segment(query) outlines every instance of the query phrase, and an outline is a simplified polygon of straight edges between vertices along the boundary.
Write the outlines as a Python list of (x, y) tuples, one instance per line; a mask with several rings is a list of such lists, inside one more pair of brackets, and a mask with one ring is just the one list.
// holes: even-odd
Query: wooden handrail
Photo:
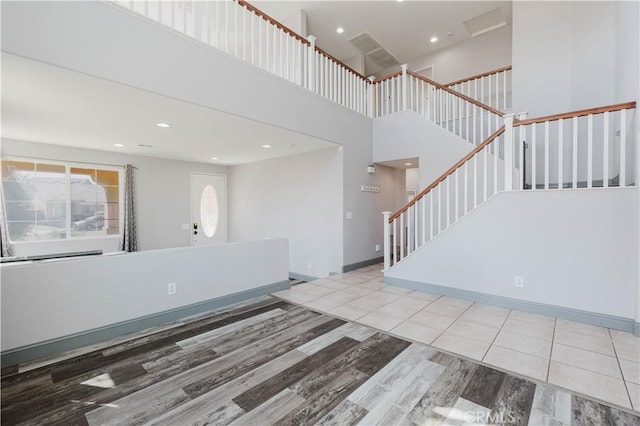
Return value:
[(494, 108), (484, 104), (476, 100), (454, 90), (447, 87), (428, 78), (415, 73), (408, 70), (408, 74), (426, 82), (442, 90), (446, 91), (471, 103), (477, 106), (493, 113), (501, 117), (504, 117), (504, 113)]
[(445, 84), (447, 87), (473, 80), (491, 75), (496, 74), (500, 72), (512, 70), (512, 66), (511, 65), (496, 69), (479, 74), (469, 77), (458, 80)]
[(406, 211), (418, 201), (459, 168), (498, 137), (505, 131), (505, 127), (503, 126), (495, 132), (456, 163), (410, 201), (397, 212), (389, 218), (389, 223), (390, 223)]
[(636, 101), (630, 102), (580, 110), (559, 114), (540, 117), (518, 121), (514, 121), (514, 127), (519, 126), (544, 122), (549, 121), (555, 121), (561, 119), (571, 118), (585, 116), (593, 114), (598, 114), (606, 112), (613, 112), (626, 109), (632, 109), (636, 107)]
[[(244, 0), (236, 0), (238, 4), (245, 7), (278, 28), (289, 34), (306, 45), (310, 45), (310, 42), (304, 37), (289, 28), (251, 4)], [(369, 80), (361, 74), (339, 60), (322, 49), (316, 46), (315, 50), (337, 64), (343, 67), (352, 73), (369, 83)]]

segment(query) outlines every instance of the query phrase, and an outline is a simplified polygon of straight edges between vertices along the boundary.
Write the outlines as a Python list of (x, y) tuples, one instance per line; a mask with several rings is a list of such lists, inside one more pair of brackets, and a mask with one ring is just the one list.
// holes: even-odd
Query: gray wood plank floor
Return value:
[(425, 425), (502, 424), (525, 425), (640, 425), (640, 419), (627, 411), (608, 406), (545, 384), (537, 383), (442, 352), (428, 346), (403, 340), (367, 327), (338, 319), (273, 298), (261, 298), (256, 301), (171, 324), (61, 356), (23, 366), (2, 367), (1, 424), (166, 425), (216, 424), (253, 425), (293, 425), (312, 424), (331, 425), (370, 424)]

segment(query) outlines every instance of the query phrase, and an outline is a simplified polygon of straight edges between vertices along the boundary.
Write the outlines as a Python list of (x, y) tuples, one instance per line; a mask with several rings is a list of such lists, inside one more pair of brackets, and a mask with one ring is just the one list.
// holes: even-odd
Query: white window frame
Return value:
[[(11, 246), (26, 246), (60, 243), (72, 241), (82, 241), (112, 239), (119, 239), (123, 229), (124, 207), (124, 166), (107, 165), (98, 163), (52, 160), (36, 158), (12, 156), (2, 157), (2, 161), (31, 162), (38, 164), (47, 164), (65, 166), (65, 172), (67, 177), (66, 182), (65, 194), (66, 200), (66, 237), (62, 238), (43, 240), (19, 241), (8, 240)], [(112, 235), (71, 236), (71, 191), (70, 168), (80, 168), (105, 170), (118, 172), (118, 197), (119, 233)]]

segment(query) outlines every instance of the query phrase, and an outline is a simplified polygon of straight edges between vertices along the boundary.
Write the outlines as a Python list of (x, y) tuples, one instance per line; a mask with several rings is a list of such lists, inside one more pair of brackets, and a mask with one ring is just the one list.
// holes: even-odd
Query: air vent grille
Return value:
[(367, 54), (375, 50), (382, 48), (380, 44), (367, 33), (361, 33), (347, 40), (351, 43), (359, 50), (363, 53)]

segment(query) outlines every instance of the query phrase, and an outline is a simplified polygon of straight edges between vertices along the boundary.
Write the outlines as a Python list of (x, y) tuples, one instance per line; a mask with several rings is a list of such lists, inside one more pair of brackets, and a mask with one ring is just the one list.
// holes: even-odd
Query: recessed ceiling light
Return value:
[(405, 162), (404, 165), (407, 166), (411, 166), (414, 164), (410, 162)]
[(219, 160), (219, 158), (217, 157), (211, 157), (211, 160)]
[(156, 123), (156, 126), (163, 128), (170, 128), (171, 126), (170, 124), (162, 122), (158, 122), (160, 123)]
[(402, 2), (405, 0), (395, 0), (398, 2)]
[(432, 38), (431, 36), (430, 42), (433, 43), (437, 42), (438, 41), (438, 37), (434, 36)]
[(448, 32), (447, 35), (448, 38), (451, 38), (455, 35), (451, 32)]
[(121, 148), (126, 146), (124, 144), (116, 143), (113, 145), (116, 147), (118, 147)]
[(272, 146), (268, 144), (265, 144), (260, 147), (267, 149), (272, 147)]
[(340, 34), (344, 33), (344, 28), (342, 27), (338, 27), (336, 30), (337, 33)]

